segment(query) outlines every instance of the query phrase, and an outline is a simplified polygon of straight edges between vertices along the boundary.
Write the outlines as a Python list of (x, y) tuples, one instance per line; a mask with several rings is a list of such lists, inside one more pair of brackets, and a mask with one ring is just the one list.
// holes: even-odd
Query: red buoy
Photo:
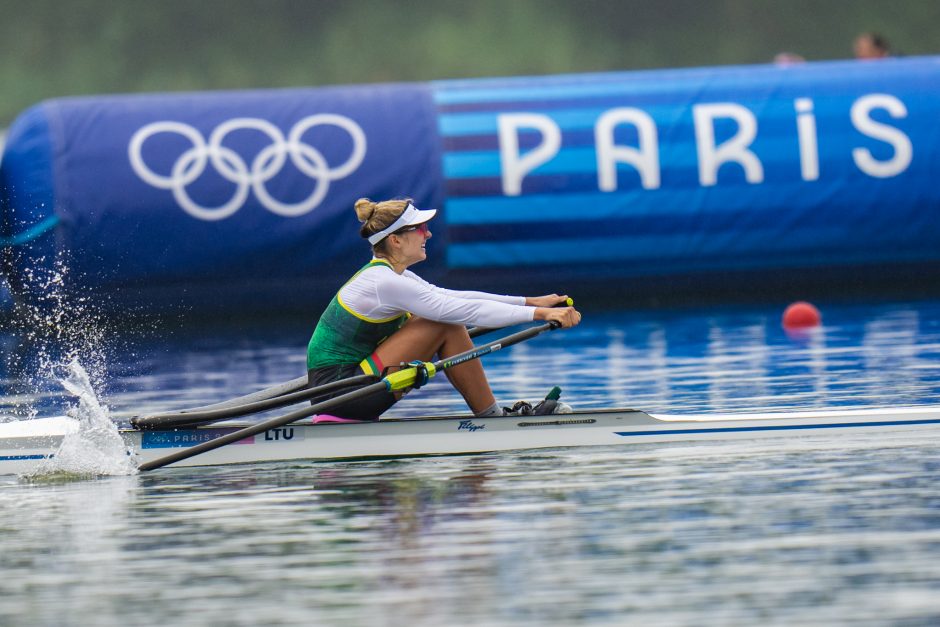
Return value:
[(787, 307), (783, 315), (782, 324), (785, 329), (799, 329), (819, 326), (821, 322), (821, 315), (818, 309), (813, 305), (804, 301), (799, 301), (791, 304)]

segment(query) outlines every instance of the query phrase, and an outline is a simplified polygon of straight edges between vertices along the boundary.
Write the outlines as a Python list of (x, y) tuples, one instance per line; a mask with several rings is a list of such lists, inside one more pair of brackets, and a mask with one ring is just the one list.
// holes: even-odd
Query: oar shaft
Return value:
[(243, 405), (197, 411), (192, 410), (179, 412), (135, 417), (130, 422), (136, 428), (144, 430), (164, 429), (195, 425), (233, 418), (293, 404), (355, 385), (371, 382), (375, 379), (375, 375), (359, 375), (313, 388), (305, 389), (275, 397), (257, 401)]
[[(242, 396), (213, 404), (180, 410), (172, 413), (198, 412), (238, 407), (264, 400), (280, 397), (295, 392), (306, 389), (308, 384), (307, 374), (289, 381), (271, 386), (267, 388)], [(167, 416), (172, 412), (166, 412)]]
[[(216, 404), (180, 411), (131, 417), (130, 422), (136, 429), (147, 430), (168, 429), (195, 426), (238, 417), (282, 407), (330, 393), (343, 388), (366, 383), (374, 379), (374, 375), (359, 375), (313, 388), (306, 388), (307, 380), (306, 376), (241, 397)], [(494, 328), (476, 327), (468, 331), (471, 338), (500, 329)]]
[(189, 448), (182, 449), (174, 453), (150, 462), (146, 462), (137, 467), (141, 471), (146, 471), (162, 467), (235, 442), (240, 441), (271, 429), (276, 428), (297, 420), (327, 411), (338, 405), (348, 401), (355, 400), (376, 392), (381, 392), (387, 389), (384, 381), (380, 381), (371, 385), (295, 411), (239, 430)]
[[(414, 367), (393, 374), (374, 384), (335, 397), (295, 411), (239, 430), (234, 432), (140, 465), (138, 470), (143, 471), (156, 469), (258, 434), (331, 409), (345, 402), (356, 400), (377, 392), (402, 389), (414, 383), (416, 372)], [(543, 332), (558, 328), (558, 323), (551, 322), (529, 328), (488, 344), (440, 360), (427, 369), (437, 371), (444, 370), (531, 338)]]
[(440, 360), (433, 365), (439, 370), (451, 367), (513, 345), (536, 336), (547, 330), (551, 330), (560, 326), (554, 322), (549, 322), (542, 325), (528, 328), (501, 339)]
[[(130, 417), (130, 424), (136, 428), (143, 430), (156, 430), (189, 427), (220, 421), (278, 408), (318, 397), (345, 388), (370, 382), (375, 375), (359, 375), (313, 388), (308, 388), (307, 375), (241, 397), (218, 403), (179, 411)], [(475, 327), (468, 331), (471, 338), (500, 330), (499, 328)], [(567, 303), (562, 303), (557, 306), (572, 303), (569, 298)]]
[(482, 335), (499, 330), (500, 328), (496, 327), (492, 328), (488, 327), (474, 327), (468, 330), (468, 334), (471, 339), (473, 339)]

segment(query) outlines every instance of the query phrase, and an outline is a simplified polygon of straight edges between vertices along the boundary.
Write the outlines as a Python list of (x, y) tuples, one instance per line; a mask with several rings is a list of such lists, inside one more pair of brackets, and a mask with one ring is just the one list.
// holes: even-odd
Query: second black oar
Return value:
[[(373, 380), (376, 376), (363, 374), (333, 382), (313, 388), (307, 388), (307, 377), (305, 376), (232, 400), (187, 410), (131, 417), (129, 421), (133, 427), (143, 430), (161, 430), (194, 426), (230, 419), (286, 406), (328, 394), (344, 388), (362, 384)], [(469, 330), (469, 337), (474, 338), (483, 334), (500, 330), (495, 328), (476, 327)]]
[[(411, 387), (415, 383), (418, 367), (410, 367), (388, 375), (378, 382), (367, 386), (289, 413), (239, 430), (140, 465), (138, 470), (143, 471), (156, 469), (221, 447), (310, 416), (326, 412), (343, 403), (360, 399), (375, 393), (384, 391), (391, 393)], [(558, 323), (551, 322), (526, 329), (501, 339), (435, 362), (424, 362), (421, 366), (427, 370), (428, 377), (432, 377), (438, 372), (480, 357), (531, 338), (545, 332), (559, 327)]]

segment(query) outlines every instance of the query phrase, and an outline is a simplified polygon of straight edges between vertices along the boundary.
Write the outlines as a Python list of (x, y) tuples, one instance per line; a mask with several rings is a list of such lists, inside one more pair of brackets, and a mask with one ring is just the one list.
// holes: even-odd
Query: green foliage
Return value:
[(940, 22), (940, 4), (934, 0), (910, 0), (894, 3), (875, 0), (472, 0), (0, 0), (0, 126), (8, 125), (21, 110), (45, 98), (94, 93), (230, 89), (431, 80), (449, 78), (567, 73), (646, 68), (769, 62), (778, 51), (793, 51), (811, 60), (850, 57), (852, 37), (863, 30), (879, 30), (905, 54), (935, 54), (936, 25)]

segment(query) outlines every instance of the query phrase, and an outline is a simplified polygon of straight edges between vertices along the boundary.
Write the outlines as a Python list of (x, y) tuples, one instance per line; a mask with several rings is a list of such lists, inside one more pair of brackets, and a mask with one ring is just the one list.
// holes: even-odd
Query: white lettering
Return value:
[[(517, 196), (521, 194), (523, 178), (531, 171), (550, 160), (557, 154), (561, 146), (561, 133), (557, 124), (545, 115), (530, 113), (517, 113), (498, 115), (498, 125), (503, 193), (508, 196)], [(531, 128), (539, 131), (543, 139), (539, 145), (524, 155), (520, 155), (518, 132), (519, 128)]]
[(851, 108), (851, 120), (856, 129), (868, 136), (890, 144), (894, 150), (894, 157), (885, 161), (877, 161), (867, 148), (855, 148), (852, 152), (853, 159), (861, 171), (873, 177), (884, 178), (895, 176), (904, 171), (911, 163), (913, 152), (911, 141), (906, 134), (894, 127), (874, 121), (869, 115), (874, 108), (885, 109), (894, 119), (907, 117), (907, 110), (904, 104), (894, 96), (883, 94), (872, 94), (858, 99)]
[[(700, 185), (713, 186), (717, 184), (717, 174), (721, 164), (729, 162), (738, 162), (744, 169), (746, 180), (750, 183), (761, 183), (763, 179), (763, 170), (760, 160), (748, 148), (755, 138), (757, 131), (757, 122), (753, 113), (743, 106), (732, 103), (693, 105), (693, 111), (699, 166)], [(714, 121), (718, 118), (730, 118), (736, 122), (739, 130), (733, 137), (724, 142), (719, 146), (715, 145)]]
[(813, 111), (814, 104), (810, 98), (800, 98), (795, 101), (794, 107), (797, 112), (797, 125), (800, 156), (801, 173), (803, 180), (808, 181), (819, 180), (819, 160), (817, 138), (816, 120)]
[[(643, 190), (659, 189), (662, 185), (658, 126), (647, 112), (631, 107), (618, 107), (603, 112), (593, 125), (598, 189), (604, 193), (618, 190), (617, 174), (620, 164), (628, 164), (638, 172)], [(693, 105), (693, 114), (700, 186), (717, 186), (720, 167), (730, 162), (742, 166), (747, 183), (756, 184), (764, 182), (763, 164), (751, 148), (758, 134), (758, 122), (753, 112), (742, 105), (726, 102)], [(557, 156), (562, 147), (562, 134), (559, 125), (545, 114), (520, 112), (497, 115), (502, 191), (507, 196), (520, 196), (525, 177)], [(908, 168), (914, 158), (911, 139), (899, 128), (872, 119), (872, 112), (878, 108), (897, 120), (908, 116), (906, 105), (894, 95), (870, 94), (855, 100), (850, 111), (851, 123), (863, 135), (889, 145), (895, 152), (889, 159), (878, 160), (868, 148), (858, 147), (852, 150), (853, 161), (862, 172), (872, 177), (885, 178), (898, 175)], [(815, 181), (820, 179), (819, 135), (813, 98), (801, 97), (793, 100), (802, 181)], [(615, 132), (621, 124), (632, 124), (638, 132), (636, 145), (617, 145)], [(731, 137), (717, 144), (716, 127), (718, 120), (728, 120), (737, 126)], [(525, 151), (520, 148), (520, 137), (525, 129), (538, 134), (534, 147)]]
[[(598, 172), (598, 185), (600, 190), (609, 192), (617, 190), (617, 163), (627, 163), (633, 165), (640, 174), (643, 189), (656, 189), (660, 187), (660, 172), (657, 131), (654, 121), (647, 113), (635, 108), (617, 108), (605, 112), (598, 120), (595, 126), (596, 155)], [(638, 148), (619, 146), (614, 143), (614, 129), (621, 123), (631, 123), (638, 129)]]

